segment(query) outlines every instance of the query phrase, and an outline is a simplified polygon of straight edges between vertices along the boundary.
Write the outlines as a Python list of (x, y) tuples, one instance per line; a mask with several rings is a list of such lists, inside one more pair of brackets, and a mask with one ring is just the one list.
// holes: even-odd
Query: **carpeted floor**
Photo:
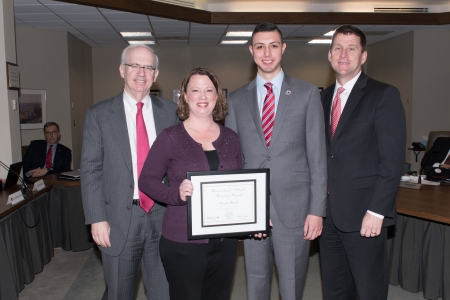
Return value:
[[(100, 300), (105, 289), (105, 283), (103, 277), (100, 252), (96, 249), (80, 252), (73, 252), (55, 249), (55, 255), (50, 263), (46, 265), (43, 272), (36, 275), (35, 280), (25, 287), (18, 297), (21, 300)], [(310, 256), (308, 270), (303, 299), (308, 300), (322, 299), (320, 274), (319, 259), (319, 254), (312, 252)], [(235, 273), (232, 290), (231, 300), (246, 300), (246, 288), (243, 249), (240, 242), (237, 255)], [(411, 293), (402, 289), (399, 287), (390, 285), (388, 300), (424, 300), (422, 293)], [(272, 283), (272, 300), (279, 300), (276, 276), (274, 273), (274, 279)], [(139, 283), (136, 299), (141, 300), (146, 299), (142, 282)]]

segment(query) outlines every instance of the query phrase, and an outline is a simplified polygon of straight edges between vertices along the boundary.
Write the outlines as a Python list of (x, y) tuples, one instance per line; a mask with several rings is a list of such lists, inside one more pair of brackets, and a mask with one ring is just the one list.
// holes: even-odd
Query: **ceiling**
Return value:
[[(182, 4), (193, 8), (182, 7), (166, 4), (158, 4), (157, 16), (133, 13), (128, 11), (140, 11), (139, 8), (126, 8), (122, 11), (101, 7), (115, 7), (108, 4), (122, 1), (91, 0), (69, 1), (88, 3), (90, 6), (49, 0), (14, 0), (14, 8), (16, 27), (26, 27), (69, 32), (92, 47), (124, 47), (128, 44), (119, 33), (123, 31), (149, 31), (153, 33), (156, 45), (162, 47), (185, 46), (204, 46), (237, 47), (220, 45), (220, 41), (229, 30), (252, 30), (259, 21), (240, 24), (246, 20), (240, 16), (250, 15), (259, 17), (250, 20), (270, 20), (274, 14), (270, 8), (276, 6), (278, 10), (278, 17), (284, 18), (282, 22), (277, 23), (287, 43), (298, 45), (307, 43), (311, 39), (321, 36), (346, 21), (345, 17), (358, 6), (363, 13), (353, 13), (351, 20), (357, 20), (357, 26), (365, 32), (369, 44), (414, 30), (450, 30), (447, 12), (450, 11), (450, 0), (404, 1), (381, 1), (349, 0), (345, 1), (325, 0), (294, 1), (254, 0), (239, 1), (235, 0), (155, 0), (159, 2)], [(392, 14), (373, 13), (373, 7), (427, 7), (430, 13), (416, 14), (394, 14), (401, 17), (401, 22)], [(355, 17), (378, 17), (384, 15), (388, 16), (379, 20), (387, 20), (385, 25), (376, 25), (364, 24), (364, 19), (361, 20)], [(172, 10), (177, 17), (177, 10), (183, 15), (177, 19), (186, 19), (183, 21), (161, 17), (161, 15), (169, 15)], [(202, 22), (185, 21), (191, 19), (190, 14), (202, 13)], [(156, 1), (146, 0), (128, 0), (127, 5), (133, 2), (147, 1), (150, 8), (154, 7)], [(439, 17), (443, 12), (447, 17), (443, 23)], [(326, 17), (321, 21), (314, 20), (315, 16)], [(246, 14), (250, 6), (257, 8)], [(340, 20), (333, 24), (323, 24), (333, 22), (333, 20)], [(373, 22), (373, 24), (383, 24), (382, 21)], [(286, 20), (289, 16), (293, 16), (292, 21)], [(212, 14), (210, 23), (207, 14)], [(143, 9), (144, 13), (152, 9)], [(304, 19), (309, 22), (297, 22)], [(294, 24), (279, 24), (292, 22)], [(307, 13), (307, 11), (320, 13)], [(219, 18), (214, 21), (214, 16)], [(328, 16), (337, 18), (326, 18)], [(228, 18), (229, 22), (224, 22)]]

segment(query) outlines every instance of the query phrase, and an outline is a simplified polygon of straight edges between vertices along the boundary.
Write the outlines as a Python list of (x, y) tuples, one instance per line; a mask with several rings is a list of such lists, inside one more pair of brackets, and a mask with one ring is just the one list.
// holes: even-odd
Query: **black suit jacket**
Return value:
[(325, 118), (325, 128), (327, 140), (329, 197), (327, 201), (334, 222), (338, 229), (345, 232), (355, 232), (361, 229), (362, 220), (367, 210), (386, 216), (383, 223), (384, 227), (395, 224), (396, 218), (395, 198), (405, 161), (406, 131), (406, 123), (404, 110), (398, 90), (394, 87), (384, 83), (376, 81), (361, 73), (350, 94), (340, 119), (334, 138), (330, 142), (330, 118), (334, 84), (323, 91), (321, 95)]
[[(29, 171), (37, 168), (45, 166), (45, 163), (47, 151), (47, 140), (33, 140), (30, 144), (23, 159), (23, 173), (26, 180), (28, 179), (25, 174)], [(70, 171), (72, 155), (71, 150), (67, 147), (59, 143), (57, 145), (53, 163), (53, 169), (46, 174), (58, 174), (64, 172)]]

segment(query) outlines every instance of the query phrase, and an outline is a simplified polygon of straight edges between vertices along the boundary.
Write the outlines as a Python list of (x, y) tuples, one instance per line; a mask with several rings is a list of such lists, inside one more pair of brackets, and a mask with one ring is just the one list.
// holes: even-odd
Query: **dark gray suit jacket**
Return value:
[(225, 125), (238, 133), (242, 149), (244, 169), (270, 168), (270, 186), (272, 202), (282, 223), (289, 228), (303, 227), (307, 215), (325, 216), (326, 188), (326, 151), (323, 112), (317, 87), (313, 85), (284, 75), (275, 120), (271, 143), (271, 148), (267, 148), (262, 130), (260, 113), (257, 101), (257, 94), (256, 79), (230, 94), (228, 100), (228, 114)]
[(383, 223), (384, 227), (395, 224), (396, 214), (395, 197), (405, 161), (406, 129), (405, 113), (398, 90), (393, 86), (373, 80), (362, 72), (351, 92), (341, 116), (333, 141), (330, 141), (329, 129), (332, 100), (335, 86), (334, 84), (323, 91), (321, 95), (325, 114), (325, 130), (327, 139), (329, 203), (333, 220), (338, 229), (345, 232), (360, 231), (363, 218), (367, 210), (386, 216)]
[[(86, 224), (90, 224), (103, 221), (108, 221), (110, 228), (110, 237), (111, 247), (99, 247), (103, 252), (112, 256), (117, 256), (122, 250), (125, 244), (131, 217), (131, 208), (135, 183), (133, 177), (132, 159), (122, 93), (115, 97), (96, 104), (89, 108), (85, 117), (81, 165), (81, 181), (82, 197)], [(177, 123), (178, 118), (175, 112), (175, 103), (152, 95), (151, 100), (156, 131), (157, 135), (165, 128)]]

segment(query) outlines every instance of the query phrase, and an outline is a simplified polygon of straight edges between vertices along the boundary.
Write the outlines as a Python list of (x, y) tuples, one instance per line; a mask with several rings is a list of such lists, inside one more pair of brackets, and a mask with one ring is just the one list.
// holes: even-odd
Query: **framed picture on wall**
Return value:
[(161, 91), (159, 90), (150, 90), (150, 95), (154, 95), (158, 97), (161, 97), (162, 95)]
[(173, 102), (178, 103), (180, 94), (180, 90), (173, 90)]
[(7, 62), (7, 67), (8, 85), (8, 89), (20, 90), (20, 77), (18, 65), (16, 64), (11, 63)]
[(46, 90), (20, 89), (19, 98), (19, 113), (20, 119), (21, 129), (42, 129), (46, 121)]

